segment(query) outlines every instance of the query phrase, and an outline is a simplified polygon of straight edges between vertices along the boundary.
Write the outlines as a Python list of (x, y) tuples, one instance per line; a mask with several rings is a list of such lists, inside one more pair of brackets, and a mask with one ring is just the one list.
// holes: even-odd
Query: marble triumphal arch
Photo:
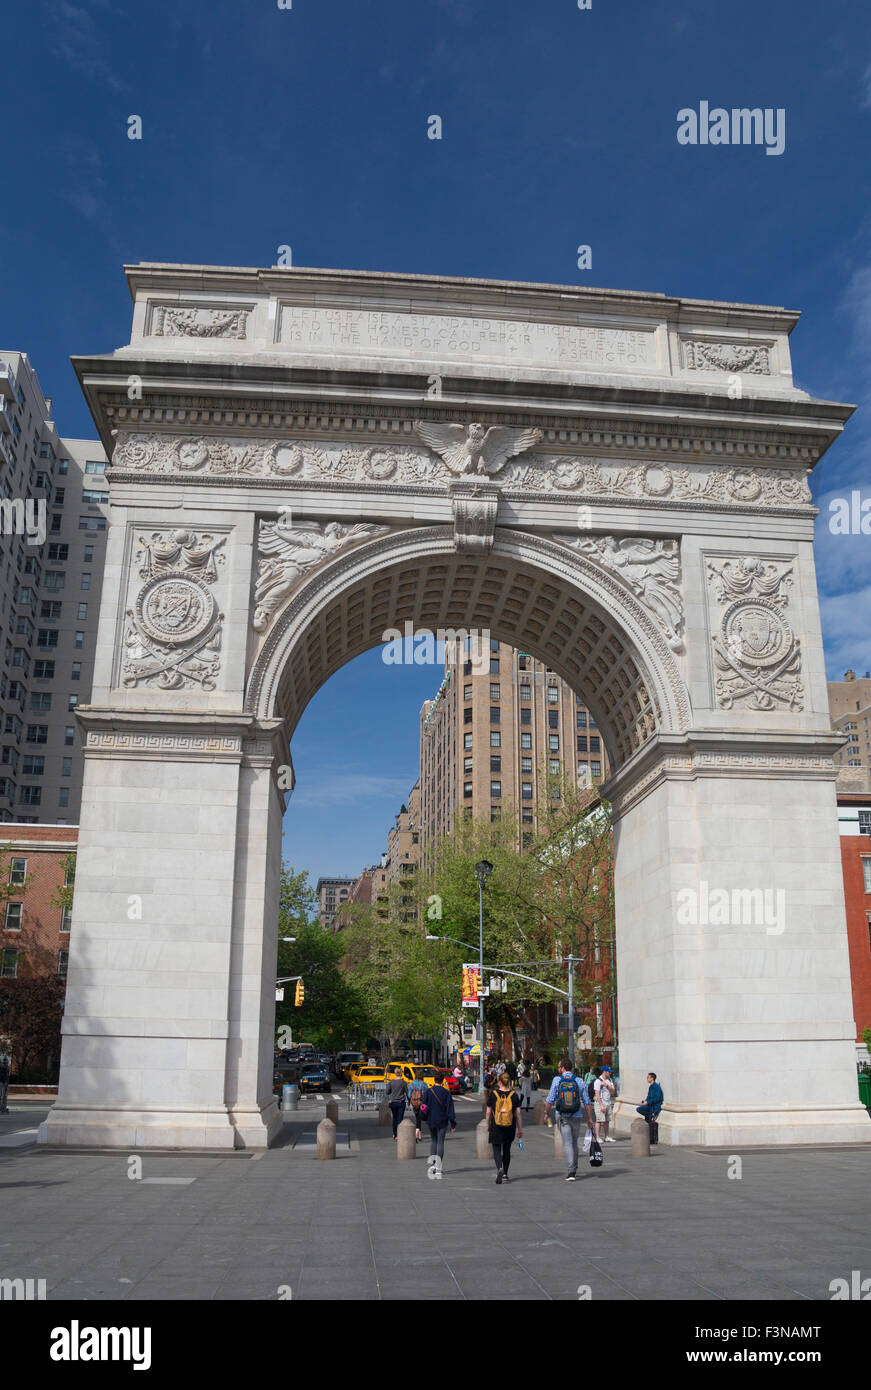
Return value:
[(628, 1104), (640, 1099), (650, 1067), (665, 1081), (664, 1139), (687, 1145), (866, 1139), (871, 1131), (856, 1097), (853, 1026), (829, 721), (812, 547), (814, 517), (807, 473), (842, 430), (851, 408), (814, 399), (793, 384), (788, 337), (798, 316), (783, 309), (676, 299), (662, 295), (388, 274), (142, 264), (127, 271), (135, 308), (130, 346), (75, 364), (112, 464), (108, 545), (92, 703), (79, 709), (86, 761), (59, 1095), (40, 1140), (69, 1145), (220, 1147), (267, 1145), (280, 1124), (271, 1090), (277, 885), (290, 736), (306, 704), (332, 672), (407, 620), (421, 629), (481, 627), (540, 658), (583, 693), (600, 725), (613, 770), (605, 792), (614, 805), (621, 1072)]

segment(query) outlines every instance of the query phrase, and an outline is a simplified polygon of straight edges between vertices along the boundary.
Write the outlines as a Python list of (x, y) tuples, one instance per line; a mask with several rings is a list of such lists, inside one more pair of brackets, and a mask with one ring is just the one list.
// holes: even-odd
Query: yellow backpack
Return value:
[(509, 1127), (514, 1123), (513, 1090), (503, 1093), (497, 1090), (495, 1093), (496, 1103), (494, 1111), (494, 1123), (498, 1126)]

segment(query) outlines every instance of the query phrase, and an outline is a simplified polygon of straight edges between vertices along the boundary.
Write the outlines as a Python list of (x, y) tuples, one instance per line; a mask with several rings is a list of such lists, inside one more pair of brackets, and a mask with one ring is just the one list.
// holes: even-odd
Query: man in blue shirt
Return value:
[(570, 1063), (567, 1059), (561, 1059), (558, 1065), (558, 1072), (551, 1085), (546, 1102), (545, 1117), (549, 1120), (552, 1108), (555, 1110), (562, 1140), (567, 1170), (566, 1181), (575, 1182), (578, 1164), (578, 1143), (582, 1118), (586, 1117), (586, 1123), (592, 1129), (594, 1122), (591, 1099), (585, 1083), (573, 1074)]
[(647, 1075), (648, 1085), (648, 1091), (645, 1103), (640, 1106), (636, 1107), (638, 1113), (644, 1117), (649, 1123), (656, 1119), (662, 1107), (664, 1099), (662, 1088), (657, 1082), (655, 1073), (651, 1072)]

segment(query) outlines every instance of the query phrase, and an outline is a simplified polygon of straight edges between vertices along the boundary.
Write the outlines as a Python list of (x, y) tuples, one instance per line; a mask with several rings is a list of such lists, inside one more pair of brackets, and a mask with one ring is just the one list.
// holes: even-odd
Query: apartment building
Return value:
[(864, 1029), (871, 1027), (871, 795), (839, 792), (837, 800), (845, 895), (845, 903), (858, 1062), (863, 1065), (870, 1060), (863, 1039)]
[(404, 920), (415, 920), (418, 914), (414, 904), (415, 877), (420, 861), (420, 784), (416, 783), (410, 792), (407, 805), (403, 804), (388, 834), (385, 870), (386, 885), (397, 890), (398, 908)]
[(835, 756), (835, 763), (838, 769), (838, 788), (859, 793), (871, 793), (871, 674), (866, 672), (864, 677), (857, 677), (853, 670), (847, 670), (842, 681), (827, 682), (829, 705), (833, 728), (845, 734), (847, 743)]
[(461, 643), (446, 651), (444, 679), (434, 699), (425, 702), (420, 714), (420, 826), (424, 860), (429, 848), (450, 832), (459, 807), (475, 817), (488, 815), (492, 821), (509, 812), (517, 818), (519, 844), (528, 844), (535, 830), (538, 808), (559, 796), (561, 782), (582, 786), (597, 784), (607, 773), (606, 757), (596, 723), (582, 699), (550, 669), (524, 652), (494, 640), (490, 642), (489, 671), (481, 671), (479, 661), (474, 667)]
[[(3, 853), (0, 862), (6, 896), (0, 905), (0, 979), (53, 974), (65, 979), (69, 952), (70, 912), (55, 902), (62, 886), (70, 881), (67, 859), (76, 852), (78, 828), (73, 825), (5, 824), (2, 834)], [(0, 1039), (0, 1053), (4, 1050)]]
[(354, 880), (349, 878), (318, 878), (316, 889), (318, 904), (318, 919), (322, 927), (326, 930), (333, 930), (334, 921), (338, 910), (348, 899)]
[[(0, 662), (0, 818), (3, 822), (75, 824), (79, 817), (84, 759), (74, 710), (88, 701), (91, 690), (108, 515), (107, 459), (101, 444), (94, 441), (59, 438), (51, 406), (25, 353), (0, 350), (0, 626), (5, 630)], [(28, 516), (45, 524), (27, 528)]]

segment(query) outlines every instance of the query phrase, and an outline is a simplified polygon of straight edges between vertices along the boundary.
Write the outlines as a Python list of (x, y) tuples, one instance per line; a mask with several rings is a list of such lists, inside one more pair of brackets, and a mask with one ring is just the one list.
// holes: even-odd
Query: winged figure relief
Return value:
[(676, 541), (645, 538), (626, 538), (618, 541), (613, 535), (596, 538), (568, 539), (572, 546), (595, 557), (601, 565), (614, 572), (659, 619), (669, 644), (675, 652), (681, 649), (684, 617), (680, 581), (680, 554)]
[(384, 533), (388, 527), (364, 524), (346, 525), (332, 521), (325, 525), (315, 522), (290, 523), (287, 517), (281, 517), (275, 523), (261, 522), (258, 547), (260, 559), (255, 587), (255, 610), (252, 627), (257, 631), (265, 630), (273, 614), (304, 572), (316, 567), (344, 546)]
[(444, 460), (451, 472), (456, 475), (473, 474), (494, 475), (500, 471), (509, 458), (519, 455), (539, 442), (543, 433), (537, 428), (522, 429), (498, 426), (486, 428), (480, 423), (472, 423), (467, 426), (415, 420), (414, 427), (421, 439)]

